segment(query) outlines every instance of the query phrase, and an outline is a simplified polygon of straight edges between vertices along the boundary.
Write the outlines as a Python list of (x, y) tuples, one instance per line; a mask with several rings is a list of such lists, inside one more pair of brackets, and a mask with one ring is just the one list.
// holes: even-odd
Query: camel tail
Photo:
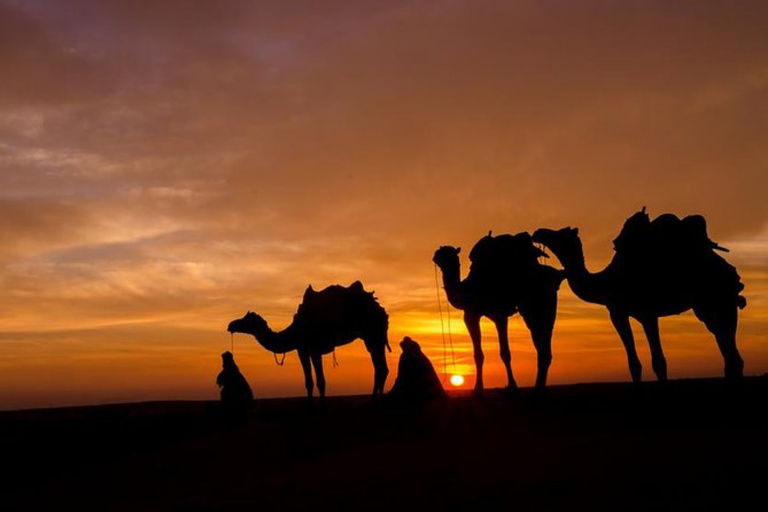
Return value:
[(739, 309), (743, 309), (747, 306), (747, 301), (745, 297), (741, 295), (737, 295), (737, 305)]
[(391, 347), (390, 347), (388, 339), (386, 340), (385, 341), (385, 345), (389, 353), (390, 352), (391, 354), (392, 350)]

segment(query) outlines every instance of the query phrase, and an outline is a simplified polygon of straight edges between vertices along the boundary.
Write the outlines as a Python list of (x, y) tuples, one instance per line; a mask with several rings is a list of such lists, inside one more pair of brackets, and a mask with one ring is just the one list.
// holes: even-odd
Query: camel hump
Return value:
[(692, 243), (697, 243), (701, 244), (707, 248), (713, 249), (725, 252), (729, 252), (729, 250), (721, 246), (709, 238), (707, 231), (706, 219), (701, 215), (690, 215), (682, 219), (682, 222), (684, 226), (683, 232), (690, 238)]
[(632, 215), (625, 222), (619, 235), (613, 240), (614, 250), (618, 253), (630, 252), (647, 245), (650, 235), (650, 218), (643, 207), (643, 210)]
[(310, 283), (306, 289), (303, 296), (303, 302), (306, 303), (313, 300), (313, 297), (319, 293), (313, 289), (312, 285)]
[(332, 285), (318, 291), (308, 287), (303, 300), (294, 316), (294, 321), (305, 322), (311, 325), (330, 325), (343, 324), (354, 318), (360, 321), (371, 322), (386, 329), (388, 325), (388, 316), (372, 292), (367, 292), (360, 281), (355, 281), (350, 286)]
[(620, 233), (614, 241), (614, 249), (618, 254), (633, 255), (643, 253), (667, 253), (672, 252), (678, 255), (690, 256), (703, 253), (713, 249), (727, 251), (708, 237), (705, 217), (698, 215), (691, 215), (682, 219), (671, 213), (662, 214), (651, 221), (647, 213), (643, 210), (632, 215), (625, 223)]
[(531, 235), (525, 231), (514, 235), (506, 234), (494, 236), (490, 233), (479, 240), (471, 250), (469, 256), (471, 263), (471, 271), (489, 271), (493, 272), (505, 269), (535, 266), (539, 264), (537, 258), (547, 255), (534, 245)]

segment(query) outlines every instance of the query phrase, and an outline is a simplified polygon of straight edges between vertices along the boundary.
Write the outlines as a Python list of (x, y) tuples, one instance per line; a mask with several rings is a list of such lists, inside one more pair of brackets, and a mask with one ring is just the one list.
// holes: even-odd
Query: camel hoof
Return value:
[(726, 367), (725, 372), (724, 371), (726, 380), (733, 381), (738, 381), (743, 379), (743, 364), (735, 367), (730, 368)]
[(473, 397), (478, 398), (482, 398), (484, 394), (484, 389), (482, 388), (474, 388), (472, 394)]

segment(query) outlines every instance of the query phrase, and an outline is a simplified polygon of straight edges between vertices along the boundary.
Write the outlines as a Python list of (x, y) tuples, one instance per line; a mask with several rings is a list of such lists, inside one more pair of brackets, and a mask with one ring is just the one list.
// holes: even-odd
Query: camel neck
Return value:
[(273, 331), (265, 322), (263, 327), (255, 328), (248, 332), (256, 338), (257, 342), (267, 350), (274, 353), (285, 353), (296, 349), (296, 346), (293, 334), (293, 330), (290, 326), (282, 331), (278, 332)]
[(607, 303), (607, 289), (606, 270), (596, 273), (590, 273), (586, 266), (583, 249), (579, 243), (579, 248), (571, 254), (567, 254), (557, 255), (564, 267), (569, 285), (576, 296), (587, 302), (604, 305)]
[(465, 307), (459, 290), (461, 281), (460, 278), (460, 264), (457, 265), (444, 268), (440, 267), (442, 275), (443, 286), (445, 290), (450, 304), (454, 307), (461, 310)]

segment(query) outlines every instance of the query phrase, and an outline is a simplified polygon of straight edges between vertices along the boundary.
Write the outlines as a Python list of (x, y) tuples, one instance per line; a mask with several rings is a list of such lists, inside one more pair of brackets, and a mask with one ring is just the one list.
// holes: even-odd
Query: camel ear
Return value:
[(577, 228), (573, 228), (572, 230), (573, 234), (578, 236), (579, 234), (579, 229)]
[(457, 247), (456, 250), (456, 254), (459, 254), (461, 251), (461, 247)]

